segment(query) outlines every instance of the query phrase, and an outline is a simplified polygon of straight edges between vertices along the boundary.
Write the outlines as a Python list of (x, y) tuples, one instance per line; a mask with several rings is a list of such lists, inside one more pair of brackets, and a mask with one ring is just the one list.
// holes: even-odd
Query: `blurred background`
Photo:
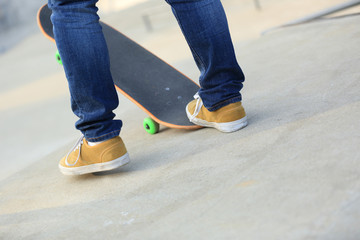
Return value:
[[(305, 15), (313, 13), (338, 4), (346, 2), (342, 0), (319, 0), (315, 1), (307, 0), (300, 1), (292, 0), (222, 0), (227, 12), (229, 21), (232, 26), (233, 37), (247, 40), (258, 36), (263, 30), (286, 22)], [(167, 22), (174, 23), (173, 18), (165, 1), (151, 0), (100, 0), (98, 6), (103, 17), (120, 12), (129, 13), (118, 17), (122, 22), (118, 24), (123, 28), (122, 31), (131, 31), (131, 28), (142, 21), (143, 27), (149, 32), (161, 29), (165, 25), (169, 26)], [(3, 53), (30, 34), (38, 33), (35, 18), (37, 12), (40, 6), (47, 2), (43, 0), (0, 0), (0, 53)], [(333, 15), (341, 15), (355, 13), (359, 12), (359, 6)], [(138, 19), (129, 18), (127, 17), (135, 15)]]
[[(69, 98), (66, 82), (62, 68), (54, 60), (55, 45), (43, 37), (37, 26), (36, 15), (39, 8), (47, 2), (40, 0), (0, 0), (0, 165), (0, 179), (3, 179), (49, 153), (74, 140), (78, 134), (74, 129), (75, 118), (70, 111)], [(153, 0), (100, 0), (98, 5), (100, 15), (102, 19), (141, 44), (195, 80), (198, 78), (198, 72), (191, 56), (190, 52), (170, 9), (165, 1)], [(344, 3), (344, 0), (223, 0), (222, 2), (227, 13), (230, 29), (240, 64), (241, 64), (241, 51), (248, 43), (260, 38), (263, 31), (336, 5)], [(135, 107), (125, 99), (121, 99), (121, 106), (117, 111), (117, 115), (124, 119), (125, 124), (141, 124), (142, 118), (127, 122), (126, 111)], [(360, 12), (359, 6), (334, 14), (336, 15), (346, 15)], [(129, 126), (123, 134), (131, 134), (133, 130)], [(137, 114), (143, 114), (139, 109)]]

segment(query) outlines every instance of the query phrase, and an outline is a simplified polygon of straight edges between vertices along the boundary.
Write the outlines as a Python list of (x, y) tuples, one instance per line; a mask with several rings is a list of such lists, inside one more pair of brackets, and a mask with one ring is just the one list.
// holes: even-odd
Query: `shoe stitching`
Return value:
[[(232, 112), (239, 111), (240, 108), (240, 111), (243, 110), (243, 108), (239, 106), (239, 107), (228, 109), (226, 109), (222, 112), (221, 113), (218, 117), (220, 122), (223, 117), (224, 119), (224, 116), (230, 112)], [(241, 119), (247, 115), (245, 114), (246, 115), (240, 118), (235, 119), (237, 120), (230, 121), (228, 122), (233, 122), (238, 120)]]
[[(115, 146), (119, 144), (119, 142), (117, 141), (115, 142), (103, 150), (100, 156), (100, 159), (103, 164), (103, 158), (105, 154)], [(125, 155), (127, 152), (126, 150)]]
[[(237, 111), (240, 109), (241, 110), (243, 110), (243, 107), (241, 106), (237, 106), (237, 107), (229, 109), (226, 109), (222, 110), (222, 112), (216, 116), (216, 120), (214, 117), (209, 116), (209, 119), (206, 119), (206, 116), (202, 116), (205, 118), (196, 118), (211, 123), (229, 123), (227, 122), (222, 122), (223, 117), (229, 113)], [(235, 119), (237, 120), (229, 121), (230, 122), (234, 122), (238, 120), (243, 118), (244, 116), (240, 118)], [(207, 111), (211, 113), (216, 113), (214, 112)], [(226, 106), (222, 108), (226, 108), (228, 106)], [(235, 104), (233, 103), (232, 103), (230, 104)], [(246, 117), (246, 114), (245, 115)]]

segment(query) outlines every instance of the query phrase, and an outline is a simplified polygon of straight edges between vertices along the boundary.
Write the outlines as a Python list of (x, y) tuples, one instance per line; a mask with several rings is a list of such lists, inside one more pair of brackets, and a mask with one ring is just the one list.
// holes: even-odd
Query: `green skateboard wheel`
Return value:
[(159, 132), (159, 124), (149, 117), (147, 118), (145, 118), (143, 122), (144, 129), (150, 134), (155, 134)]
[(63, 65), (62, 62), (60, 55), (58, 51), (56, 51), (55, 55), (57, 62), (61, 65)]

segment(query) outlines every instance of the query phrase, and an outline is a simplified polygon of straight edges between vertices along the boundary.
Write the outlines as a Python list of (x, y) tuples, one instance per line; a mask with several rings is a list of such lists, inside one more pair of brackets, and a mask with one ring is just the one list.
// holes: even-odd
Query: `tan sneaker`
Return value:
[(59, 167), (61, 172), (66, 175), (78, 175), (102, 171), (105, 171), (114, 169), (129, 163), (130, 159), (125, 146), (121, 138), (118, 136), (98, 144), (94, 146), (89, 146), (83, 135), (70, 152), (65, 157), (60, 160)]
[(203, 104), (201, 99), (197, 93), (195, 96), (195, 100), (191, 101), (186, 107), (186, 112), (189, 119), (194, 124), (206, 127), (212, 127), (217, 129), (222, 132), (233, 132), (239, 130), (247, 125), (247, 119), (246, 114), (241, 102), (232, 103), (215, 111), (211, 112), (207, 110)]

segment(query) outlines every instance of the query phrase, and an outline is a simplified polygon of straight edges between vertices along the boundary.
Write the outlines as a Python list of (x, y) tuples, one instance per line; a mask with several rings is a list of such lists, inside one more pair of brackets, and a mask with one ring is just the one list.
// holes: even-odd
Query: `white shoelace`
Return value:
[[(83, 143), (84, 136), (82, 135), (73, 147), (68, 153), (65, 160), (65, 164), (68, 166), (72, 166), (76, 165), (76, 164), (78, 161), (80, 157), (81, 151), (81, 147)], [(71, 164), (68, 162), (68, 158), (71, 152), (76, 151), (78, 149), (79, 149), (78, 156), (76, 160), (73, 164)]]
[(194, 95), (194, 99), (196, 99), (197, 100), (194, 112), (191, 116), (190, 119), (190, 121), (194, 121), (192, 120), (198, 115), (203, 104), (203, 103), (200, 97), (198, 92)]

